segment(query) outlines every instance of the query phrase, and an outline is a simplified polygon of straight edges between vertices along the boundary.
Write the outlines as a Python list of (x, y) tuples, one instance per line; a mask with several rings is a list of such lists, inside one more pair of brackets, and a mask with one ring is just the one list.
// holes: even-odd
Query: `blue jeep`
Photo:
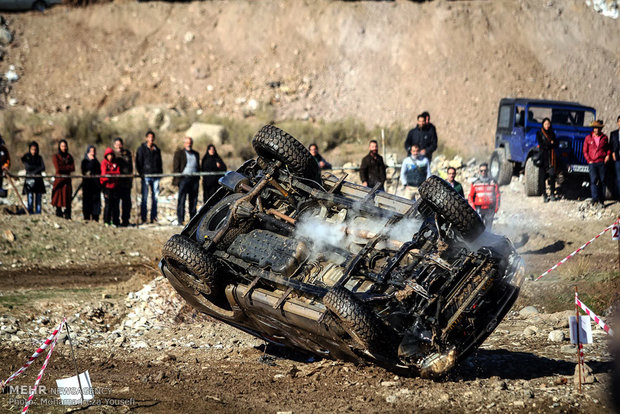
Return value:
[(544, 173), (539, 167), (536, 133), (542, 126), (542, 120), (547, 117), (551, 120), (558, 143), (557, 153), (561, 171), (567, 173), (568, 177), (583, 181), (588, 179), (588, 166), (582, 152), (584, 139), (591, 132), (590, 123), (596, 119), (596, 109), (573, 102), (554, 101), (520, 98), (505, 98), (500, 101), (494, 151), (491, 156), (489, 165), (490, 175), (501, 185), (509, 184), (513, 175), (517, 176), (523, 172), (525, 176), (525, 187), (527, 196), (537, 196), (543, 194), (545, 186)]

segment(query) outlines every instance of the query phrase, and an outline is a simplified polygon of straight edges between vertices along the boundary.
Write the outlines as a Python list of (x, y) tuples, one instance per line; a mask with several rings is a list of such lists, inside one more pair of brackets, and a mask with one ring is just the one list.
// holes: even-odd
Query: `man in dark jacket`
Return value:
[(456, 169), (453, 167), (448, 167), (447, 172), (447, 180), (446, 180), (455, 190), (462, 197), (464, 197), (464, 191), (462, 186), (459, 182), (455, 180), (456, 174)]
[(613, 161), (614, 161), (616, 185), (616, 198), (620, 201), (620, 139), (619, 135), (620, 127), (620, 116), (618, 116), (617, 121), (618, 128), (610, 133), (610, 141)]
[(141, 211), (141, 219), (144, 224), (147, 219), (147, 202), (149, 187), (151, 190), (152, 201), (151, 206), (151, 223), (157, 222), (157, 200), (159, 193), (159, 187), (160, 177), (145, 177), (145, 175), (154, 174), (163, 174), (162, 162), (160, 149), (155, 144), (155, 135), (153, 131), (147, 131), (145, 138), (145, 142), (137, 149), (135, 165), (137, 173), (142, 177), (141, 184), (142, 184)]
[(190, 175), (200, 171), (200, 160), (198, 152), (192, 150), (193, 140), (191, 137), (184, 137), (184, 148), (176, 151), (173, 160), (173, 172), (185, 174), (184, 176), (176, 176), (173, 180), (173, 184), (179, 187), (177, 210), (177, 215), (178, 225), (182, 225), (184, 221), (185, 211), (185, 199), (189, 198), (189, 211), (190, 219), (196, 214), (196, 210), (199, 187), (200, 176)]
[[(121, 214), (121, 226), (125, 227), (129, 226), (132, 206), (131, 201), (131, 192), (133, 180), (132, 178), (118, 178), (117, 193), (120, 200)], [(121, 137), (117, 137), (114, 141), (115, 163), (119, 166), (121, 175), (129, 175), (133, 174), (133, 161), (131, 152), (124, 148), (124, 144)]]
[(369, 144), (369, 154), (362, 159), (360, 170), (360, 178), (364, 186), (373, 188), (377, 183), (381, 183), (379, 190), (384, 191), (384, 185), (386, 178), (386, 168), (382, 157), (378, 153), (378, 144), (376, 140), (371, 140)]
[(435, 129), (430, 122), (427, 124), (425, 114), (420, 114), (417, 118), (417, 124), (416, 128), (410, 130), (405, 141), (404, 146), (408, 156), (412, 145), (417, 145), (420, 149), (420, 154), (427, 157), (430, 163), (432, 160), (432, 156), (437, 147), (437, 137)]
[(331, 169), (332, 165), (324, 159), (320, 153), (319, 152), (317, 144), (313, 143), (308, 147), (308, 149), (314, 159), (315, 159), (321, 170), (326, 169)]
[(590, 184), (592, 199), (591, 201), (593, 205), (600, 204), (601, 207), (604, 207), (605, 194), (605, 164), (609, 161), (611, 154), (608, 137), (602, 133), (603, 122), (599, 120), (591, 122), (591, 126), (594, 131), (585, 138), (583, 146), (583, 153), (589, 167)]

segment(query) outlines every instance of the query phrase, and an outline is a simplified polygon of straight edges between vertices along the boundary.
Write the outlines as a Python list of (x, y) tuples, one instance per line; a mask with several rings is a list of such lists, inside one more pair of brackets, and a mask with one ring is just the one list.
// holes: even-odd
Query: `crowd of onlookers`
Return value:
[[(161, 151), (155, 143), (155, 132), (147, 131), (144, 142), (140, 145), (136, 152), (134, 161), (132, 152), (124, 147), (123, 139), (119, 136), (113, 140), (113, 146), (106, 148), (102, 161), (98, 159), (95, 146), (91, 145), (87, 147), (80, 165), (82, 180), (75, 192), (70, 175), (76, 171), (76, 163), (69, 150), (68, 142), (64, 139), (59, 141), (57, 151), (52, 157), (52, 163), (54, 167), (54, 179), (52, 187), (51, 202), (57, 216), (71, 219), (72, 213), (71, 204), (80, 188), (82, 192), (82, 212), (85, 220), (100, 221), (103, 195), (103, 222), (107, 225), (113, 225), (123, 227), (129, 226), (132, 206), (131, 194), (133, 183), (134, 171), (141, 180), (141, 194), (140, 215), (141, 223), (147, 223), (148, 218), (152, 224), (158, 222), (158, 205), (159, 186), (163, 171)], [(199, 154), (192, 149), (193, 139), (186, 136), (183, 148), (175, 152), (173, 166), (174, 178), (173, 183), (179, 187), (179, 200), (177, 209), (178, 223), (183, 223), (185, 214), (185, 199), (189, 200), (189, 217), (195, 215), (201, 176), (194, 174), (203, 171), (217, 174), (203, 176), (203, 192), (205, 201), (216, 191), (218, 178), (226, 169), (226, 165), (218, 155), (214, 145), (209, 145), (201, 161)], [(39, 144), (33, 140), (21, 159), (26, 172), (22, 193), (26, 198), (26, 208), (29, 214), (41, 214), (42, 195), (46, 192), (43, 174), (47, 168), (39, 152)], [(3, 171), (8, 171), (11, 161), (7, 148), (0, 136), (0, 167)], [(3, 174), (0, 174), (0, 190), (3, 183)], [(6, 197), (6, 189), (0, 195)], [(148, 206), (150, 193), (150, 216)]]
[[(141, 179), (140, 219), (142, 223), (158, 221), (157, 206), (160, 179), (163, 173), (161, 151), (155, 143), (155, 132), (148, 131), (142, 144), (137, 149), (134, 163), (132, 152), (125, 148), (121, 137), (114, 139), (112, 147), (107, 147), (100, 163), (94, 145), (87, 147), (80, 166), (83, 177), (80, 186), (82, 191), (83, 219), (98, 221), (101, 213), (101, 194), (104, 200), (103, 221), (106, 225), (128, 226), (132, 207), (131, 195), (134, 173)], [(185, 137), (183, 147), (175, 152), (173, 159), (174, 185), (178, 186), (177, 223), (183, 224), (185, 217), (185, 206), (187, 200), (190, 219), (196, 212), (201, 177), (199, 172), (211, 173), (202, 177), (204, 202), (218, 189), (218, 179), (226, 170), (226, 165), (211, 143), (201, 161), (199, 153), (194, 150), (192, 137)], [(431, 160), (438, 143), (437, 132), (427, 111), (417, 116), (417, 126), (408, 132), (404, 144), (407, 155), (402, 161), (396, 194), (415, 200), (420, 185), (431, 175)], [(617, 186), (617, 193), (620, 197), (620, 145), (617, 128), (608, 137), (602, 133), (603, 123), (595, 120), (591, 125), (593, 131), (584, 139), (583, 154), (588, 164), (593, 205), (603, 205), (605, 198), (605, 185), (609, 179)], [(55, 174), (52, 190), (52, 203), (59, 217), (71, 218), (71, 203), (75, 195), (69, 175), (75, 171), (75, 163), (65, 139), (58, 142), (58, 151), (52, 158)], [(562, 189), (556, 187), (556, 179), (562, 172), (558, 160), (556, 137), (550, 120), (546, 117), (536, 135), (538, 146), (538, 163), (549, 189), (544, 191), (544, 202), (553, 201), (561, 195)], [(491, 226), (500, 204), (499, 186), (490, 176), (487, 163), (479, 165), (479, 176), (472, 182), (468, 196), (469, 203), (480, 215), (487, 226)], [(45, 171), (45, 164), (39, 153), (39, 144), (33, 140), (21, 160), (26, 171), (23, 192), (27, 200), (27, 209), (30, 214), (39, 214), (41, 210), (41, 199), (46, 187), (41, 174)], [(368, 154), (362, 159), (359, 172), (362, 185), (384, 191), (387, 168), (379, 152), (378, 141), (370, 140)], [(325, 160), (316, 144), (312, 143), (307, 148), (321, 169), (332, 169), (331, 164)], [(464, 198), (463, 185), (456, 181), (456, 169), (451, 167), (446, 170), (447, 182)], [(7, 171), (11, 163), (8, 152), (0, 136), (0, 168)], [(606, 165), (613, 161), (615, 177), (606, 176)], [(2, 187), (2, 175), (0, 175), (0, 196), (6, 196)], [(151, 202), (150, 217), (147, 217), (149, 194)], [(620, 130), (620, 115), (616, 121)]]

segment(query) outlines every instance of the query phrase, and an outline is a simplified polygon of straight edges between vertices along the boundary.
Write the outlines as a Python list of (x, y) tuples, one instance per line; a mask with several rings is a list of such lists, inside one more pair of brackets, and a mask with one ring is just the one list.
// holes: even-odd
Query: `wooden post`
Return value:
[[(576, 321), (576, 336), (577, 346), (578, 366), (579, 388), (579, 393), (581, 393), (582, 376), (581, 373), (582, 372), (581, 367), (582, 362), (581, 357), (581, 344), (579, 335), (580, 325), (580, 319), (579, 308), (575, 299)], [(578, 298), (578, 289), (576, 284), (574, 288), (575, 290), (575, 298)]]

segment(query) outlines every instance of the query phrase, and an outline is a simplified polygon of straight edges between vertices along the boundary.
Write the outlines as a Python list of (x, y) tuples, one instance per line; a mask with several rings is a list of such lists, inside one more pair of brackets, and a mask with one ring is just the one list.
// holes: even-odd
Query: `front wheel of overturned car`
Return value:
[(292, 172), (314, 181), (320, 182), (320, 172), (318, 164), (304, 145), (288, 133), (272, 125), (264, 125), (257, 133), (252, 140), (252, 144), (257, 154), (269, 160), (274, 160), (281, 161)]
[(466, 240), (474, 240), (486, 229), (480, 217), (464, 198), (459, 195), (447, 182), (438, 177), (433, 175), (423, 182), (419, 188), (420, 197), (429, 204), (434, 211), (443, 217), (457, 229)]
[(172, 236), (164, 245), (162, 249), (162, 256), (168, 263), (178, 271), (177, 276), (183, 284), (207, 296), (212, 294), (216, 287), (216, 273), (217, 269), (215, 260), (196, 243), (187, 237), (178, 234)]
[(389, 352), (390, 336), (380, 319), (364, 306), (364, 304), (357, 300), (349, 290), (340, 287), (330, 290), (322, 300), (327, 309), (336, 315), (340, 320), (345, 331), (362, 346), (372, 352), (378, 351), (384, 353)]

